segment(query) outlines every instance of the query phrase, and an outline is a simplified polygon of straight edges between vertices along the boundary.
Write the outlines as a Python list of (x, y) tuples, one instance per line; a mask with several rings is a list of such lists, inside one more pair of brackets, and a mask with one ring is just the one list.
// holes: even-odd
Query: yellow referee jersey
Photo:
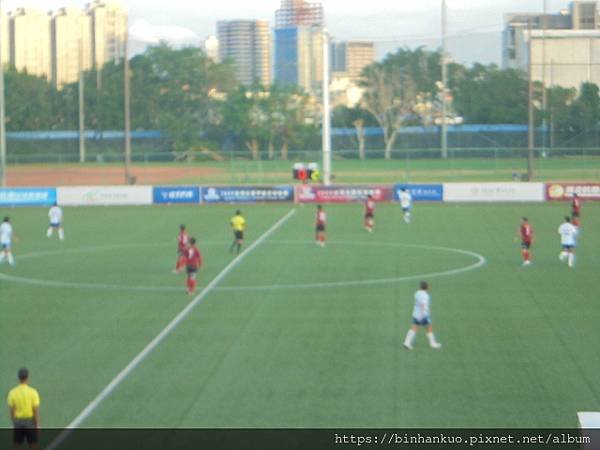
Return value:
[(231, 220), (231, 225), (234, 231), (244, 231), (246, 223), (244, 217), (240, 215), (235, 215)]
[(21, 384), (11, 390), (8, 395), (8, 405), (14, 412), (14, 419), (34, 419), (34, 409), (39, 407), (40, 403), (40, 398), (37, 390), (25, 384)]

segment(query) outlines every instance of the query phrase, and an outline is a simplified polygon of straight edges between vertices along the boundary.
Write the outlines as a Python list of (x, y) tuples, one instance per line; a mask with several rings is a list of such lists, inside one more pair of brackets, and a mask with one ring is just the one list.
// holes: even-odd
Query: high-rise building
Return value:
[(234, 64), (236, 77), (239, 82), (248, 85), (256, 83), (267, 85), (271, 83), (271, 43), (269, 23), (263, 20), (235, 20), (231, 21), (220, 21), (217, 25), (217, 35), (219, 46), (219, 61), (231, 60)]
[(18, 71), (26, 71), (30, 74), (45, 77), (50, 79), (51, 75), (51, 56), (50, 33), (50, 16), (32, 8), (19, 8), (10, 15), (9, 26), (10, 63), (15, 66)]
[(321, 87), (323, 67), (323, 45), (324, 33), (320, 27), (303, 26), (275, 29), (275, 81), (284, 84), (301, 86), (306, 92), (316, 93)]
[(75, 8), (62, 8), (56, 12), (52, 18), (51, 29), (52, 71), (52, 80), (56, 86), (61, 87), (69, 83), (77, 81), (81, 70), (88, 70), (92, 68), (91, 29), (91, 17), (82, 10)]
[(275, 59), (274, 70), (275, 80), (280, 83), (298, 85), (308, 92), (315, 93), (321, 88), (323, 66), (323, 45), (325, 37), (323, 26), (323, 8), (321, 2), (311, 2), (304, 0), (282, 0), (281, 7), (276, 13), (275, 44)]
[(288, 28), (298, 26), (313, 26), (322, 27), (324, 24), (324, 18), (323, 7), (320, 1), (294, 0), (282, 0), (281, 7), (275, 13), (276, 22), (275, 27), (278, 29)]
[(582, 82), (600, 83), (600, 30), (599, 9), (596, 1), (572, 1), (568, 8), (553, 14), (506, 14), (505, 19), (505, 28), (503, 34), (503, 67), (527, 71), (531, 65), (532, 80), (544, 82), (546, 86), (556, 85), (579, 88)]
[(95, 0), (87, 6), (86, 12), (91, 17), (92, 55), (92, 59), (96, 68), (101, 67), (108, 62), (121, 60), (125, 54), (125, 45), (128, 19), (126, 10), (118, 3)]
[(599, 10), (597, 1), (574, 1), (569, 4), (569, 7), (561, 10), (557, 13), (510, 13), (505, 15), (505, 27), (503, 32), (502, 61), (503, 68), (521, 68), (523, 64), (518, 55), (523, 55), (525, 43), (524, 36), (530, 27), (533, 30), (587, 30), (600, 29)]
[(357, 80), (360, 76), (363, 68), (375, 62), (375, 47), (373, 42), (363, 41), (346, 41), (344, 42), (332, 42), (330, 55), (331, 63), (331, 72), (335, 74), (343, 75), (353, 80)]
[(9, 51), (10, 53), (9, 38), (9, 23), (8, 16), (4, 12), (0, 10), (0, 43), (1, 47), (0, 50), (1, 53), (0, 64), (7, 64), (10, 59)]
[(219, 41), (216, 36), (211, 35), (206, 38), (203, 43), (203, 48), (208, 58), (215, 62), (219, 62)]

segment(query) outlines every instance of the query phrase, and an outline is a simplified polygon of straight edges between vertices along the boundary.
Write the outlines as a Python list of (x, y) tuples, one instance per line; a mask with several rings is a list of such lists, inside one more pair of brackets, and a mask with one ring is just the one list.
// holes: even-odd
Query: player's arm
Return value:
[(14, 400), (11, 396), (10, 394), (9, 394), (7, 402), (8, 404), (11, 421), (13, 421), (15, 417), (15, 405)]
[(35, 427), (39, 429), (40, 427), (40, 420), (39, 405), (33, 408), (34, 414), (34, 421)]

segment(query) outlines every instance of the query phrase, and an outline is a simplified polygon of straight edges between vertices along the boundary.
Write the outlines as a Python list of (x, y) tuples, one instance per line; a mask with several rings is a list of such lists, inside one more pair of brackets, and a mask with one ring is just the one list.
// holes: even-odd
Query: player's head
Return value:
[(401, 188), (401, 192), (405, 192), (408, 190), (405, 188)]
[(578, 194), (576, 193), (574, 193), (572, 194), (573, 198), (578, 198)]
[(317, 210), (321, 211), (322, 209), (322, 205), (317, 205)]
[(523, 216), (522, 220), (525, 224), (526, 223), (528, 222), (528, 218), (524, 217)]
[(184, 224), (181, 224), (179, 227), (180, 230), (183, 231), (187, 228), (186, 227)]
[(196, 240), (196, 239), (192, 237), (189, 242), (190, 242), (191, 245), (195, 245), (197, 241)]
[(370, 193), (368, 196), (367, 194), (367, 199), (372, 200), (373, 198), (373, 197)]
[(54, 202), (53, 205), (54, 207), (58, 206), (57, 202)]
[(568, 216), (565, 217), (565, 222), (569, 223), (571, 222), (571, 218)]
[(10, 222), (10, 218), (7, 216), (5, 216), (3, 220), (3, 222)]
[(242, 214), (241, 211), (242, 210), (237, 210), (236, 213), (236, 215), (240, 216)]
[(20, 370), (19, 368), (18, 375), (17, 373), (18, 379), (22, 382), (26, 382), (29, 377), (29, 372), (27, 368), (21, 368)]
[(428, 290), (429, 286), (427, 282), (426, 281), (422, 281), (420, 284), (420, 289), (422, 290), (426, 290), (424, 291)]

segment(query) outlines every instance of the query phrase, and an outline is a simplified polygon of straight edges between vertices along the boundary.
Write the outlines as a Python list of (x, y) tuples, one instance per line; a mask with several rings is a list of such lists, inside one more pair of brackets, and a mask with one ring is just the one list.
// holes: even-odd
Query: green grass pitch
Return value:
[[(600, 311), (598, 292), (600, 205), (585, 203), (577, 266), (573, 271), (558, 261), (559, 243), (557, 228), (568, 209), (567, 204), (489, 205), (416, 205), (413, 224), (405, 225), (397, 205), (378, 205), (376, 231), (370, 235), (362, 228), (362, 205), (328, 206), (328, 246), (323, 249), (313, 244), (314, 206), (298, 206), (295, 214), (242, 260), (91, 414), (82, 426), (133, 427), (575, 427), (577, 411), (600, 410)], [(27, 366), (42, 397), (42, 426), (59, 427), (69, 424), (130, 361), (191, 301), (184, 291), (184, 277), (172, 274), (177, 226), (184, 222), (199, 241), (205, 260), (199, 286), (206, 286), (233, 258), (228, 252), (232, 206), (193, 207), (66, 208), (66, 242), (46, 238), (46, 209), (15, 209), (1, 213), (11, 215), (20, 243), (14, 247), (17, 267), (0, 266), (0, 384), (5, 392), (16, 383), (17, 368)], [(414, 291), (423, 276), (431, 285), (433, 318), (442, 351), (429, 350), (422, 331), (412, 353), (401, 346), (411, 318)], [(292, 209), (292, 205), (266, 206), (242, 206), (248, 221), (247, 246)], [(533, 267), (521, 268), (516, 233), (521, 216), (528, 216), (536, 231)], [(469, 267), (479, 262), (475, 256), (438, 247), (478, 253), (487, 259), (483, 267), (443, 276), (424, 276)], [(3, 424), (10, 423), (6, 409)]]

